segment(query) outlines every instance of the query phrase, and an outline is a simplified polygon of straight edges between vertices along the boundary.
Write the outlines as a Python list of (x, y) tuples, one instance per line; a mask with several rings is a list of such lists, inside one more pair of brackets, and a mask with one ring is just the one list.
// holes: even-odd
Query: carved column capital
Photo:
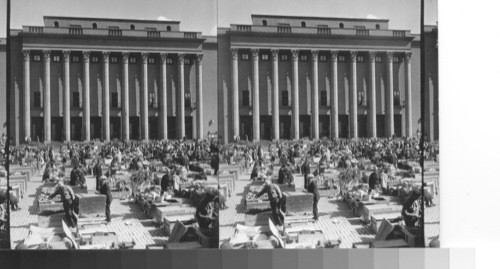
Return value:
[(331, 55), (331, 60), (332, 62), (336, 62), (338, 61), (338, 57), (339, 53), (338, 51), (331, 50), (333, 51), (330, 51)]
[(90, 57), (90, 51), (84, 51), (82, 52), (83, 58), (83, 62), (85, 63), (89, 63)]
[(252, 57), (252, 58), (254, 61), (258, 61), (259, 59), (259, 49), (251, 49)]
[(377, 52), (375, 51), (370, 51), (369, 54), (369, 61), (370, 63), (374, 63), (376, 60)]
[(355, 63), (356, 61), (357, 63), (357, 56), (358, 52), (356, 51), (350, 51), (350, 54), (351, 62)]
[(30, 61), (30, 50), (22, 50), (24, 61)]
[(184, 64), (184, 62), (186, 54), (178, 54), (178, 60), (179, 64)]
[(64, 62), (69, 62), (70, 58), (70, 51), (62, 51)]
[(388, 63), (392, 63), (394, 58), (394, 52), (386, 52), (386, 62)]
[(200, 64), (202, 63), (203, 55), (204, 54), (197, 54), (196, 57), (196, 61), (199, 65)]
[(273, 61), (278, 61), (279, 55), (279, 50), (275, 49), (273, 49), (271, 50), (272, 56)]
[(298, 60), (299, 52), (297, 49), (292, 49), (291, 51), (293, 60)]
[(406, 54), (405, 52), (405, 62), (408, 63), (412, 60), (411, 59), (412, 53), (411, 52), (407, 52)]
[(168, 58), (168, 54), (166, 53), (160, 53), (161, 62), (162, 64), (166, 64), (167, 58)]
[(110, 53), (109, 51), (104, 51), (102, 52), (103, 58), (103, 63), (109, 63), (109, 59)]
[(127, 64), (129, 63), (129, 59), (130, 53), (128, 52), (122, 52), (122, 63)]
[(51, 52), (50, 50), (43, 50), (43, 57), (45, 62), (50, 62), (50, 58)]
[(234, 48), (233, 48), (231, 49), (230, 49), (233, 61), (234, 60), (238, 60), (238, 49)]
[(312, 61), (315, 62), (319, 61), (318, 60), (319, 51), (317, 50), (311, 50)]

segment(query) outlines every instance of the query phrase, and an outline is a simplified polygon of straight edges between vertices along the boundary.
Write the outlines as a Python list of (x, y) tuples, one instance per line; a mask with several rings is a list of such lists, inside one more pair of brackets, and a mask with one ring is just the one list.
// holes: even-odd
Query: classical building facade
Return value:
[[(418, 35), (412, 35), (409, 30), (389, 29), (389, 20), (256, 15), (252, 15), (252, 25), (232, 25), (228, 28), (218, 28), (219, 94), (219, 133), (225, 142), (230, 142), (237, 138), (255, 140), (312, 138), (365, 137), (415, 136), (421, 131), (420, 90), (420, 39)], [(432, 114), (436, 106), (432, 105), (425, 110)]]
[(217, 110), (212, 104), (217, 103), (216, 88), (216, 76), (217, 46), (215, 37), (202, 36), (201, 32), (182, 32), (178, 21), (157, 21), (66, 17), (46, 17), (43, 26), (23, 26), (21, 30), (12, 30), (11, 102), (15, 104), (10, 112), (11, 137), (16, 145), (29, 137), (33, 141), (86, 141), (94, 139), (110, 140), (114, 139), (133, 140), (188, 138), (207, 138), (208, 132), (216, 132)]

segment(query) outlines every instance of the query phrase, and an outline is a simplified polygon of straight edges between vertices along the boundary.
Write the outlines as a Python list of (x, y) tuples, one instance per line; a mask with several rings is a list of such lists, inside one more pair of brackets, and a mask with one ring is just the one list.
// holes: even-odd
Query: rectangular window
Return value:
[(287, 106), (288, 108), (289, 104), (289, 100), (288, 91), (282, 91), (282, 106)]
[(41, 60), (41, 56), (36, 54), (34, 55), (33, 56), (33, 61), (36, 62), (40, 62)]
[(400, 96), (400, 92), (398, 91), (394, 91), (394, 105), (396, 106), (400, 106), (401, 104)]
[(80, 97), (79, 92), (73, 92), (73, 101), (72, 106), (77, 108), (80, 107)]
[(377, 63), (381, 63), (382, 61), (382, 57), (380, 56), (376, 56), (376, 58), (375, 58)]
[(99, 61), (99, 57), (97, 56), (92, 56), (91, 59), (92, 63), (98, 63)]
[(80, 62), (80, 57), (78, 56), (72, 56), (72, 62), (76, 63), (79, 62)]
[(173, 64), (173, 59), (171, 58), (167, 58), (166, 61), (166, 63), (170, 65)]
[(249, 60), (249, 54), (247, 53), (242, 53), (241, 56), (241, 60)]
[(111, 98), (111, 106), (114, 108), (118, 108), (119, 106), (118, 98), (118, 94), (117, 92), (113, 92)]
[(269, 59), (269, 54), (262, 54), (261, 56), (261, 60), (266, 61), (270, 60)]
[(110, 58), (111, 63), (118, 63), (118, 57), (114, 56)]
[(36, 108), (41, 108), (41, 92), (34, 92), (33, 106)]
[(190, 105), (192, 105), (191, 100), (191, 94), (192, 93), (189, 92), (185, 93), (185, 108), (189, 108), (193, 107)]
[(149, 106), (152, 107), (156, 107), (156, 97), (155, 93), (149, 93)]
[(363, 91), (358, 91), (358, 105), (362, 106), (366, 106), (365, 92)]
[(280, 57), (281, 61), (288, 61), (289, 59), (289, 55), (285, 54), (281, 54)]
[(148, 58), (148, 63), (151, 64), (155, 64), (155, 58), (151, 57)]
[(308, 61), (308, 55), (303, 55), (305, 54), (301, 55), (300, 56), (300, 61)]
[(364, 62), (364, 56), (357, 56), (357, 62)]
[(190, 65), (192, 63), (190, 59), (185, 59), (184, 61), (185, 65)]
[(242, 106), (248, 107), (249, 105), (250, 107), (250, 91), (246, 90), (242, 91)]
[(400, 58), (398, 56), (394, 56), (393, 58), (393, 62), (395, 63), (399, 63), (400, 62)]
[(320, 106), (328, 106), (327, 99), (327, 91), (321, 91), (321, 95)]
[(326, 62), (327, 60), (327, 56), (325, 55), (321, 55), (320, 54), (319, 59), (321, 62)]
[(56, 62), (60, 62), (60, 56), (58, 55), (54, 55), (53, 57), (53, 61)]
[(135, 57), (130, 57), (129, 61), (130, 61), (131, 64), (133, 64), (137, 63), (137, 58)]
[(339, 55), (338, 57), (338, 61), (341, 62), (346, 62), (346, 57), (343, 55)]

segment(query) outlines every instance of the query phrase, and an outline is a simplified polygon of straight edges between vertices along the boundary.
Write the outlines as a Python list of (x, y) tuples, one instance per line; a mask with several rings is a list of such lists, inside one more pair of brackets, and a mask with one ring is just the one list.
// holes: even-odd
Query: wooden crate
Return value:
[(219, 183), (220, 184), (227, 184), (228, 188), (228, 197), (231, 197), (233, 193), (235, 190), (235, 175), (233, 174), (229, 175), (221, 175), (218, 177)]
[(83, 215), (93, 216), (97, 215), (101, 215), (101, 216), (105, 214), (106, 199), (105, 195), (90, 193), (78, 193), (80, 194), (75, 194), (79, 209), (79, 213)]
[(373, 204), (371, 205), (363, 205), (363, 210), (361, 215), (365, 220), (370, 221), (373, 214), (392, 213), (400, 213), (402, 209), (402, 205), (397, 205), (377, 204)]
[(395, 223), (399, 220), (401, 216), (400, 212), (393, 212), (389, 213), (384, 213), (372, 214), (371, 216), (371, 220), (370, 225), (372, 230), (376, 233), (381, 225), (383, 220), (385, 219), (391, 223)]
[(171, 231), (172, 231), (177, 221), (178, 221), (186, 225), (186, 223), (194, 219), (194, 215), (170, 215), (168, 216), (164, 216), (163, 219), (162, 223), (162, 227), (166, 234), (169, 236)]
[(198, 237), (198, 243), (204, 248), (217, 248), (218, 244), (218, 237), (215, 235), (213, 235), (209, 236), (205, 234), (198, 229), (195, 230)]
[(245, 212), (258, 211), (268, 210), (271, 209), (269, 200), (251, 200), (245, 199)]
[(53, 202), (53, 201), (49, 203), (41, 203), (37, 200), (38, 209), (38, 213), (42, 213), (44, 212), (51, 211), (55, 212), (56, 211), (60, 211), (64, 210), (63, 203), (61, 202)]
[(161, 224), (163, 222), (163, 218), (169, 216), (174, 216), (187, 215), (194, 216), (196, 209), (195, 207), (183, 206), (165, 206), (163, 207), (155, 207), (154, 212), (154, 218), (156, 222)]
[(312, 211), (313, 203), (313, 194), (304, 192), (283, 192), (282, 210), (285, 212), (308, 212)]

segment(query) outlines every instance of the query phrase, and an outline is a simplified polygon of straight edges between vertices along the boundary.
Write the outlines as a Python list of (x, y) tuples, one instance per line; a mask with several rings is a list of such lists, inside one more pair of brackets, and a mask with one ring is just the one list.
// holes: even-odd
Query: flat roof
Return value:
[(256, 14), (252, 14), (251, 17), (257, 17), (278, 18), (293, 18), (310, 19), (331, 20), (336, 20), (357, 21), (374, 21), (385, 22), (390, 21), (387, 19), (377, 19), (357, 18), (351, 18), (331, 17), (326, 17), (306, 16), (299, 16), (279, 15), (272, 15)]
[(78, 20), (99, 21), (105, 21), (126, 22), (138, 22), (147, 23), (172, 24), (180, 24), (180, 21), (162, 20), (151, 20), (131, 19), (109, 18), (84, 17), (78, 17), (58, 16), (43, 16), (44, 20), (46, 19), (50, 19), (71, 20)]

